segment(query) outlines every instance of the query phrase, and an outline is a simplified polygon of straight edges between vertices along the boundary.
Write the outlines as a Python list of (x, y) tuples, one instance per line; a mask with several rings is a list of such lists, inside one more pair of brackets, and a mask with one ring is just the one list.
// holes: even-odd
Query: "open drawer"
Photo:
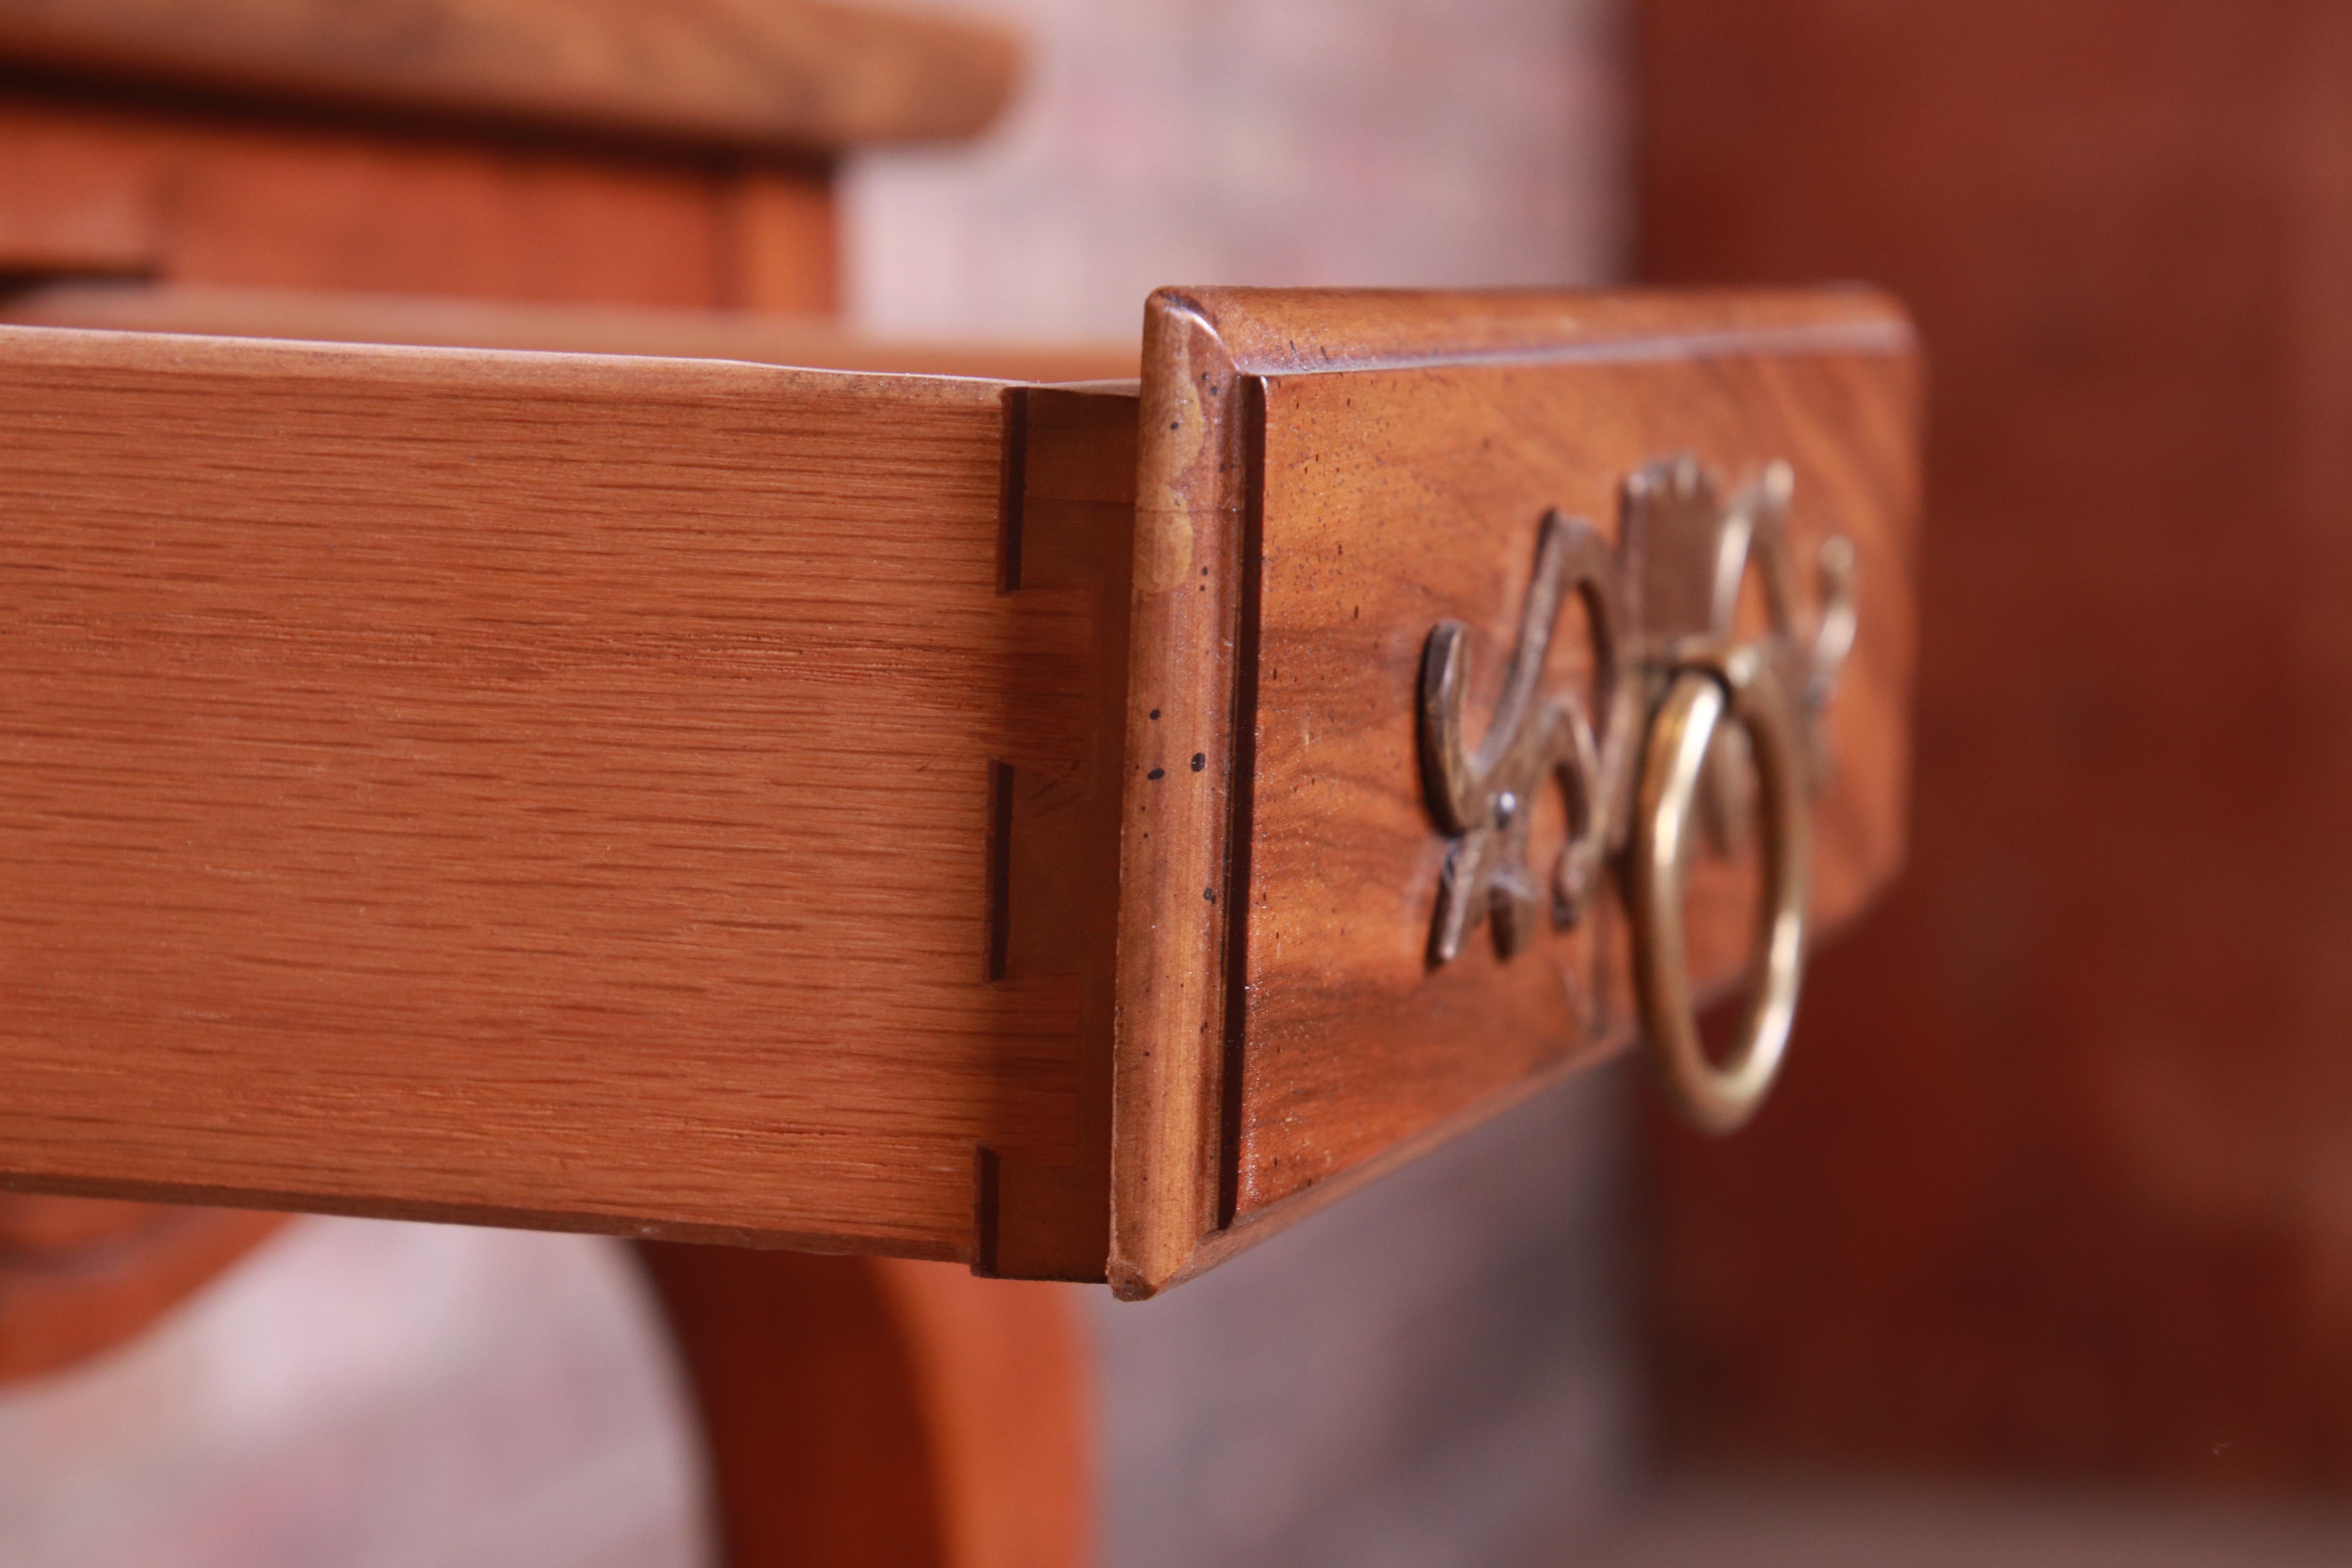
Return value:
[[(1055, 385), (683, 359), (357, 345), (26, 327), (0, 329), (0, 1185), (961, 1259), (984, 1271), (1160, 1289), (1635, 1035), (1638, 1015), (1799, 954), (1795, 928), (1751, 942), (1756, 901), (1821, 931), (1865, 904), (1902, 853), (1916, 448), (1915, 350), (1900, 312), (1869, 293), (1444, 295), (1164, 290), (1149, 303), (1139, 382)], [(1714, 858), (1654, 826), (1670, 808), (1721, 843)], [(1742, 706), (1751, 666), (1780, 716)]]

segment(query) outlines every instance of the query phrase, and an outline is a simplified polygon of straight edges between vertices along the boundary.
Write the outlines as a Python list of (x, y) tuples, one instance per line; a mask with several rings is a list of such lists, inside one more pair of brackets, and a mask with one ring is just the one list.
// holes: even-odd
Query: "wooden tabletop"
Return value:
[(861, 144), (964, 137), (982, 129), (1009, 98), (1016, 74), (1018, 45), (1007, 30), (968, 19), (791, 0), (0, 0), (0, 66), (307, 104), (457, 116), (680, 141), (731, 149), (824, 153)]

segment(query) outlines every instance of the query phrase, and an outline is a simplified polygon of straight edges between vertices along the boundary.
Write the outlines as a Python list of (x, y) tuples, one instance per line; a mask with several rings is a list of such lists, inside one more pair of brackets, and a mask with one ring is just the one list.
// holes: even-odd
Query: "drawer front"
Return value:
[[(1440, 893), (1457, 839), (1433, 812), (1419, 698), (1433, 628), (1458, 624), (1469, 649), (1465, 721), (1474, 742), (1497, 706), (1549, 512), (1587, 521), (1601, 540), (1622, 544), (1635, 477), (1677, 457), (1695, 458), (1727, 508), (1738, 485), (1788, 464), (1788, 555), (1809, 567), (1833, 537), (1853, 548), (1859, 634), (1823, 718), (1831, 764), (1812, 803), (1811, 926), (1845, 920), (1893, 873), (1901, 857), (1916, 447), (1913, 347), (1901, 316), (1873, 296), (1428, 298), (1208, 291), (1159, 296), (1147, 344), (1122, 1022), (1118, 1058), (1116, 1285), (1144, 1295), (1221, 1258), (1633, 1036), (1636, 1008), (1621, 851), (1572, 927), (1540, 930), (1509, 958), (1479, 929), (1448, 959), (1432, 952)], [(1691, 873), (1688, 967), (1717, 991), (1741, 973), (1758, 892), (1753, 852)], [(1663, 626), (1713, 563), (1660, 541), (1619, 563), (1627, 605)], [(1580, 602), (1561, 613), (1545, 681), (1594, 707), (1595, 637)], [(1568, 793), (1544, 783), (1537, 795), (1526, 869), (1544, 875), (1569, 836)]]
[(974, 1257), (976, 1150), (1068, 1172), (1079, 1159), (1079, 1000), (1069, 974), (990, 982), (992, 763), (1059, 763), (1097, 729), (1087, 677), (1099, 592), (1043, 555), (1026, 593), (1000, 581), (1004, 420), (999, 384), (646, 360), (363, 349), (8, 329), (0, 340), (0, 1161), (18, 1185)]

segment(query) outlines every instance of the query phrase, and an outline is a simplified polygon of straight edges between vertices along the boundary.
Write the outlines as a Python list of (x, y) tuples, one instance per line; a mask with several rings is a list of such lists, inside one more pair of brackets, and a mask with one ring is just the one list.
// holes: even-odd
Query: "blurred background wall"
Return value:
[(1034, 44), (1025, 87), (1004, 122), (978, 146), (864, 156), (845, 191), (851, 312), (877, 330), (1132, 335), (1150, 289), (1181, 282), (1415, 286), (1591, 283), (1621, 277), (1631, 242), (1629, 130), (1620, 0), (963, 0), (968, 8), (1015, 20)]
[(1720, 1144), (1654, 1137), (1654, 1346), (1670, 1445), (1689, 1457), (2191, 1489), (2339, 1492), (2352, 1478), (2352, 11), (2329, 0), (1989, 0), (1920, 8), (1832, 0), (1648, 0), (1641, 8), (1643, 270), (1669, 283), (1869, 277), (1906, 300), (1926, 335), (1931, 386), (1911, 865), (1888, 903), (1817, 960), (1785, 1083), (1751, 1133)]
[(695, 1420), (633, 1261), (620, 1245), (589, 1237), (345, 1219), (299, 1219), (145, 1334), (89, 1362), (0, 1390), (0, 1563), (26, 1568), (693, 1568), (706, 1562)]

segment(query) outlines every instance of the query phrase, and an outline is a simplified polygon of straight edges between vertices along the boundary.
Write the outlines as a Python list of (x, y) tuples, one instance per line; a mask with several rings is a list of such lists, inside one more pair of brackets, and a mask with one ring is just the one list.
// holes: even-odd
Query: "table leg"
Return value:
[(1091, 1556), (1090, 1377), (1069, 1287), (977, 1279), (952, 1265), (646, 1242), (636, 1248), (656, 1288), (698, 1401), (727, 1568), (1076, 1568)]

